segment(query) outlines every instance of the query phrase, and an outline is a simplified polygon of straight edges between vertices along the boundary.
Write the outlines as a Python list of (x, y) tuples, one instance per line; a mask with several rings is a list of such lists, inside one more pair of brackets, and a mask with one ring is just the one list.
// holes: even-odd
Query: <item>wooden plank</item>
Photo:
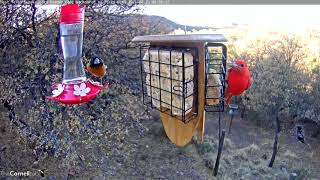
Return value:
[[(198, 141), (200, 144), (203, 140), (204, 129), (205, 119), (204, 105), (205, 97), (205, 59), (204, 61), (205, 54), (204, 43), (197, 43), (193, 42), (183, 43), (171, 42), (169, 43), (152, 43), (152, 45), (160, 46), (175, 47), (194, 47), (198, 49), (199, 60), (198, 67), (198, 107), (198, 112), (197, 116), (185, 124), (180, 120), (171, 116), (164, 112), (160, 112), (160, 117), (162, 121), (165, 131), (168, 137), (172, 142), (178, 146), (183, 146), (190, 142), (196, 130), (198, 131)], [(194, 111), (193, 111), (186, 116), (190, 116)]]
[(134, 42), (141, 42), (160, 43), (167, 43), (171, 42), (176, 43), (186, 43), (203, 42), (201, 43), (210, 42), (225, 42), (228, 40), (221, 34), (191, 34), (187, 35), (153, 35), (141, 36), (137, 36), (131, 41)]
[(164, 127), (166, 133), (171, 142), (172, 142), (178, 146), (182, 147), (189, 143), (191, 140), (195, 131), (198, 121), (196, 118), (193, 119), (189, 122), (185, 124), (180, 120), (169, 115), (169, 114), (162, 112), (160, 113), (160, 117)]
[(197, 134), (197, 141), (198, 143), (202, 143), (203, 141), (204, 132), (205, 128), (205, 44), (200, 44), (199, 46), (198, 44), (199, 54), (198, 74), (198, 115)]

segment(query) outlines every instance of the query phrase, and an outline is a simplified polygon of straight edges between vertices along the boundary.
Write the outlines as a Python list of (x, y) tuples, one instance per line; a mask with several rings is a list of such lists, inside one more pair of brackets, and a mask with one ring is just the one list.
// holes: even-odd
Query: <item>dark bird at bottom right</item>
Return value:
[(297, 139), (302, 143), (306, 142), (305, 141), (304, 134), (303, 130), (301, 126), (297, 126), (297, 132), (296, 136), (297, 134)]

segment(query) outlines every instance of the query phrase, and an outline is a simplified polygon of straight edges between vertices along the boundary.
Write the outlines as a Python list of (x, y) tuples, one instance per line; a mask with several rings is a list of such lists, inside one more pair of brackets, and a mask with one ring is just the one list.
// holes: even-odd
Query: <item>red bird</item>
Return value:
[(225, 93), (226, 103), (229, 104), (232, 96), (238, 96), (240, 95), (246, 90), (250, 87), (251, 83), (251, 77), (247, 63), (244, 60), (240, 59), (236, 59), (236, 60), (232, 62), (231, 67), (228, 71), (228, 86)]

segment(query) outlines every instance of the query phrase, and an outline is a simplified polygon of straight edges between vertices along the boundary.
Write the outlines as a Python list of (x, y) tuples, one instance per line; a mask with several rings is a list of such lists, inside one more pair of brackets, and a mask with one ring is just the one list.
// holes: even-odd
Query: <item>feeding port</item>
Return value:
[(52, 100), (66, 104), (78, 104), (87, 102), (95, 98), (99, 92), (103, 89), (108, 86), (108, 82), (103, 85), (99, 83), (86, 78), (84, 67), (82, 61), (83, 28), (84, 24), (84, 7), (82, 7), (77, 4), (68, 4), (61, 7), (60, 18), (60, 28), (61, 42), (64, 60), (63, 79), (62, 84), (58, 84), (54, 83), (52, 86), (53, 91), (51, 96), (47, 96), (47, 99)]

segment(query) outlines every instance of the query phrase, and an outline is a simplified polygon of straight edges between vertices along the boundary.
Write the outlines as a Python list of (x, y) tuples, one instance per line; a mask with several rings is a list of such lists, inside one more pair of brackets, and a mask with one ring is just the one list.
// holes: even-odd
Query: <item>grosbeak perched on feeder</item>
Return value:
[(106, 72), (106, 68), (108, 68), (104, 64), (103, 60), (97, 57), (93, 57), (89, 63), (87, 63), (86, 67), (89, 72), (94, 76), (100, 78), (101, 82), (103, 80), (101, 79), (105, 76)]
[(225, 93), (226, 103), (229, 104), (232, 97), (233, 96), (238, 96), (240, 95), (246, 90), (250, 87), (251, 83), (251, 77), (247, 63), (244, 60), (240, 59), (236, 59), (236, 60), (232, 62), (231, 67), (228, 72), (228, 86)]

